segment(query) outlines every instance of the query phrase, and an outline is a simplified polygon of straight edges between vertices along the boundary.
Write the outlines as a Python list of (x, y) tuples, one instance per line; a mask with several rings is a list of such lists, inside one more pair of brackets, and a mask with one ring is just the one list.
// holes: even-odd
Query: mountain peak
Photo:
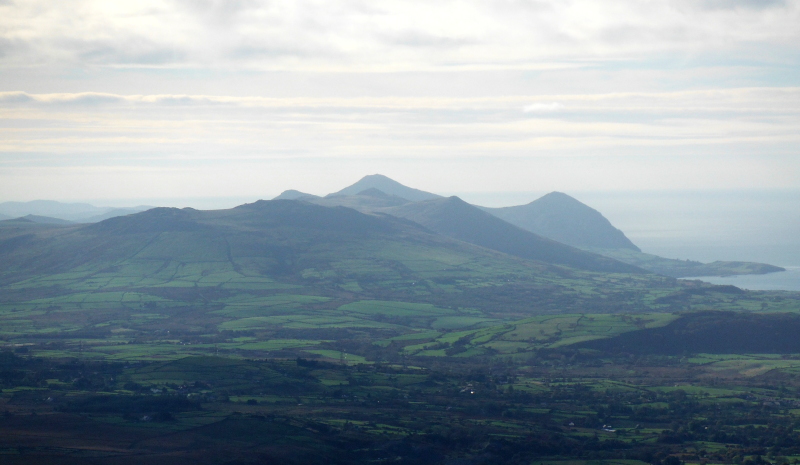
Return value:
[(284, 191), (278, 196), (272, 200), (307, 200), (319, 198), (318, 196), (311, 194), (306, 193), (296, 190), (291, 189)]
[(616, 228), (599, 212), (567, 194), (553, 191), (525, 205), (501, 208), (485, 208), (488, 212), (517, 226), (545, 237), (580, 248), (627, 249), (641, 251), (620, 230)]
[(376, 189), (386, 194), (402, 198), (411, 201), (419, 201), (440, 198), (438, 195), (420, 190), (408, 187), (386, 176), (380, 174), (366, 175), (356, 183), (330, 195), (357, 195), (366, 190), (371, 189)]

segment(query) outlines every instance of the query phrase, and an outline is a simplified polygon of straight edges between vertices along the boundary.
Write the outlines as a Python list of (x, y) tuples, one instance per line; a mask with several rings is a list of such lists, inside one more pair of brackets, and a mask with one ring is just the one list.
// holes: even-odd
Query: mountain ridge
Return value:
[(414, 221), (429, 229), (453, 238), (522, 258), (530, 259), (592, 271), (635, 273), (645, 273), (643, 269), (548, 239), (508, 223), (464, 201), (456, 196), (413, 203), (381, 210), (386, 213)]

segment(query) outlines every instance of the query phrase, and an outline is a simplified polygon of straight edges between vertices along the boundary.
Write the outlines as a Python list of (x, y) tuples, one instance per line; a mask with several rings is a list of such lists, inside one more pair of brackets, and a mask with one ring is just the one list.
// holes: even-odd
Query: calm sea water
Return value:
[(800, 291), (800, 267), (786, 267), (787, 271), (762, 275), (748, 275), (725, 277), (698, 277), (689, 279), (697, 279), (714, 284), (725, 285), (733, 285), (742, 289), (755, 290), (779, 290)]
[[(702, 262), (725, 261), (752, 261), (787, 267), (788, 272), (723, 278), (711, 277), (702, 280), (719, 284), (732, 284), (746, 289), (800, 291), (800, 191), (747, 190), (743, 191), (620, 192), (565, 192), (597, 210), (645, 252), (668, 258), (697, 260)], [(464, 199), (480, 205), (503, 206), (527, 203), (541, 196), (542, 192), (464, 195)]]

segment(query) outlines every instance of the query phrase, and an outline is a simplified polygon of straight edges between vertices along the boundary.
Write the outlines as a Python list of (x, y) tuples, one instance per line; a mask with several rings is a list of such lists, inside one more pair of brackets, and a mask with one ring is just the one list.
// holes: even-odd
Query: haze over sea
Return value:
[[(787, 268), (787, 272), (722, 278), (704, 276), (703, 280), (717, 284), (731, 284), (751, 290), (800, 290), (800, 191), (738, 190), (734, 191), (630, 192), (566, 192), (599, 211), (645, 252), (669, 258), (697, 260), (702, 262), (725, 261), (752, 261), (773, 264)], [(543, 192), (524, 193), (462, 194), (466, 200), (480, 204), (496, 206), (524, 203), (540, 196)]]

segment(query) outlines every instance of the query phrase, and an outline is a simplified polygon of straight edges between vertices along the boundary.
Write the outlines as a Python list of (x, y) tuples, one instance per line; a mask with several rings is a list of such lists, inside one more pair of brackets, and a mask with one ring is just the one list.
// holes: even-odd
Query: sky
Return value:
[(0, 0), (0, 201), (54, 200), (134, 203), (151, 199), (270, 198), (289, 188), (321, 195), (341, 189), (367, 174), (381, 173), (408, 185), (439, 193), (491, 194), (560, 191), (624, 192), (800, 190), (800, 0), (609, 0), (371, 1), (247, 0), (105, 1)]

